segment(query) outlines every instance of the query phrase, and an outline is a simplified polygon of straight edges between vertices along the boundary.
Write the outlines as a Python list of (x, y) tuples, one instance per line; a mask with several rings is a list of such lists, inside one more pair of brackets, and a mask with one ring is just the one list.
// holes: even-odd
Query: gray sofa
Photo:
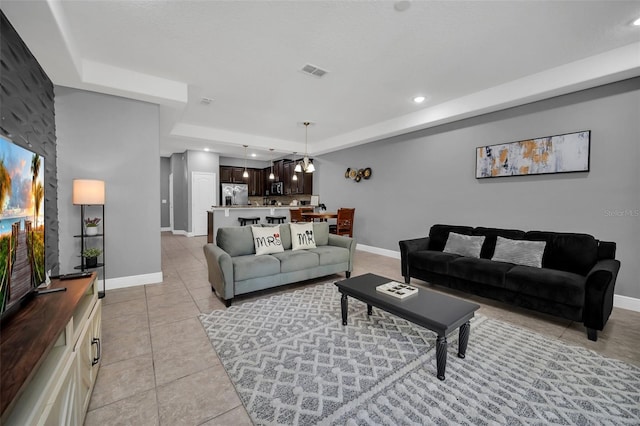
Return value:
[(353, 238), (329, 234), (329, 225), (325, 222), (313, 223), (313, 231), (317, 248), (293, 251), (289, 223), (279, 225), (284, 252), (257, 256), (254, 246), (253, 234), (250, 226), (227, 227), (219, 228), (216, 237), (216, 244), (208, 243), (203, 247), (208, 267), (208, 278), (212, 288), (228, 307), (235, 296), (286, 284), (343, 272), (349, 277), (352, 270), (356, 242)]

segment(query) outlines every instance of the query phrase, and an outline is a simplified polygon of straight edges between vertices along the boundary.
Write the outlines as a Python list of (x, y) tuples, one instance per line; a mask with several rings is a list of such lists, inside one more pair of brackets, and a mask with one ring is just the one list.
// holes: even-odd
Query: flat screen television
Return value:
[(37, 292), (37, 287), (46, 280), (45, 268), (44, 207), (45, 178), (44, 173), (44, 158), (35, 152), (20, 146), (4, 136), (0, 136), (0, 317), (4, 321), (28, 301)]

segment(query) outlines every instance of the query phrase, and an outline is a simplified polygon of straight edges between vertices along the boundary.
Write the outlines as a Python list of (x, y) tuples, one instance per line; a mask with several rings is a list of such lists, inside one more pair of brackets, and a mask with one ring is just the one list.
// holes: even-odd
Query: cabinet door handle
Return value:
[(92, 361), (92, 366), (98, 364), (100, 360), (101, 356), (101, 343), (99, 338), (93, 338), (91, 342), (91, 346), (92, 345), (96, 344), (97, 348), (97, 357), (94, 357)]

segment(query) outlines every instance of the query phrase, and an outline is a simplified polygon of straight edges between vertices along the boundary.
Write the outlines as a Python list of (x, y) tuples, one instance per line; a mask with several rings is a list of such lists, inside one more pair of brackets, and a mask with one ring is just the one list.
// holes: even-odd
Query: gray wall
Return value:
[(15, 143), (44, 157), (45, 189), (44, 209), (45, 223), (45, 270), (52, 269), (52, 274), (57, 276), (59, 254), (58, 241), (57, 170), (54, 95), (53, 84), (17, 33), (8, 21), (4, 14), (0, 12), (1, 17), (0, 54), (2, 65), (0, 72), (0, 132)]
[[(602, 240), (614, 241), (618, 244), (617, 257), (622, 263), (615, 294), (640, 298), (640, 142), (640, 78), (636, 78), (426, 130), (316, 157), (318, 173), (314, 177), (314, 188), (329, 209), (351, 206), (356, 208), (355, 236), (360, 244), (397, 251), (399, 240), (427, 235), (430, 226), (437, 223), (588, 233)], [(475, 180), (475, 147), (572, 132), (591, 129), (591, 171), (587, 173), (483, 179)], [(346, 167), (373, 168), (372, 179), (360, 183), (344, 178)]]
[(170, 221), (169, 214), (170, 216), (169, 184), (169, 177), (171, 170), (171, 160), (167, 157), (161, 157), (160, 161), (160, 218), (161, 216), (160, 224), (162, 228), (170, 228)]
[(187, 174), (187, 168), (186, 153), (179, 154), (173, 154), (171, 157), (171, 172), (173, 175), (173, 183), (174, 193), (173, 208), (174, 220), (173, 229), (186, 232), (188, 229), (188, 197)]
[(68, 272), (78, 263), (79, 241), (72, 236), (80, 231), (80, 208), (71, 204), (72, 179), (77, 178), (100, 179), (105, 181), (106, 189), (105, 219), (106, 247), (106, 279), (134, 276), (161, 272), (160, 216), (160, 191), (158, 185), (160, 179), (159, 122), (157, 105), (101, 94), (56, 86), (55, 97), (58, 150), (58, 203), (60, 223), (60, 255), (61, 271)]
[(191, 218), (192, 220), (191, 197), (192, 190), (191, 183), (191, 172), (200, 172), (215, 173), (215, 177), (216, 197), (219, 198), (219, 154), (215, 153), (200, 151), (192, 151), (190, 150), (186, 152), (187, 156), (187, 194), (188, 232), (192, 232), (192, 227)]

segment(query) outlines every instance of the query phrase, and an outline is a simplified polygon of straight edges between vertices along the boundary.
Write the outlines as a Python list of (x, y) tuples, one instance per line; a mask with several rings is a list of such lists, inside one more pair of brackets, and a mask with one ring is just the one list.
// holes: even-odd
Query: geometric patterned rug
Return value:
[(431, 424), (504, 425), (554, 424), (569, 425), (640, 425), (640, 368), (620, 361), (604, 357), (587, 349), (571, 346), (524, 329), (478, 315), (473, 319), (465, 360), (457, 357), (457, 331), (448, 336), (448, 358), (445, 382), (436, 379), (435, 334), (374, 307), (372, 316), (367, 316), (365, 304), (349, 297), (349, 326), (342, 326), (339, 292), (332, 282), (241, 304), (199, 316), (208, 336), (255, 425), (415, 425)]

